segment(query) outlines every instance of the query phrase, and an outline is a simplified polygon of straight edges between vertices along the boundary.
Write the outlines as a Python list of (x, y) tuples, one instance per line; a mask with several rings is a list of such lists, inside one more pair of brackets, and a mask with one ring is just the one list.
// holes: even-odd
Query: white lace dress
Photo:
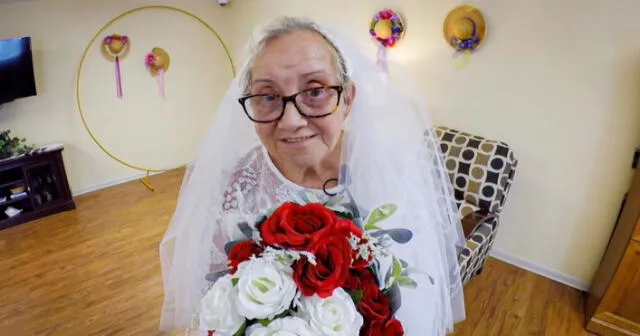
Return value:
[[(306, 188), (296, 184), (286, 178), (273, 163), (264, 146), (258, 146), (248, 153), (239, 164), (239, 169), (232, 174), (231, 182), (225, 191), (222, 216), (229, 219), (223, 227), (225, 230), (224, 235), (226, 240), (236, 240), (246, 238), (237, 226), (237, 216), (256, 217), (274, 206), (286, 201), (292, 201), (298, 199), (300, 191), (304, 191), (314, 196), (320, 202), (326, 201), (330, 196), (321, 189)], [(337, 187), (327, 188), (328, 193), (332, 194), (338, 191)]]
[[(296, 184), (286, 178), (277, 168), (271, 160), (264, 146), (258, 146), (249, 152), (240, 162), (236, 171), (231, 174), (230, 182), (224, 193), (225, 199), (223, 203), (222, 210), (217, 217), (221, 223), (220, 227), (223, 232), (216, 232), (213, 237), (214, 245), (211, 254), (211, 264), (210, 272), (215, 275), (209, 279), (209, 288), (214, 284), (214, 279), (227, 269), (227, 259), (224, 249), (225, 244), (231, 241), (248, 239), (246, 235), (240, 230), (239, 223), (248, 219), (254, 219), (273, 207), (284, 202), (297, 200), (302, 191), (313, 196), (320, 202), (326, 202), (331, 196), (321, 189), (306, 188)], [(327, 188), (329, 194), (337, 193), (338, 187)], [(206, 336), (206, 332), (198, 328), (197, 335)]]

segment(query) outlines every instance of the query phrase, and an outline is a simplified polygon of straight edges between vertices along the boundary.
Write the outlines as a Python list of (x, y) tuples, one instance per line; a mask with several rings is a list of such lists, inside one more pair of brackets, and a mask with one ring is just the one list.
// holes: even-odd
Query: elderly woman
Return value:
[[(301, 193), (306, 191), (306, 198), (324, 202), (347, 191), (365, 214), (381, 204), (395, 203), (398, 210), (385, 224), (386, 228), (409, 228), (414, 235), (409, 243), (395, 247), (393, 252), (411, 265), (412, 278), (418, 283), (414, 288), (402, 289), (401, 304), (395, 315), (402, 324), (406, 335), (444, 335), (464, 314), (461, 285), (457, 264), (457, 250), (464, 242), (451, 187), (426, 113), (418, 97), (398, 90), (370, 59), (363, 56), (356, 47), (312, 22), (296, 18), (283, 18), (260, 30), (249, 43), (249, 56), (219, 106), (196, 163), (188, 169), (172, 221), (161, 244), (161, 256), (165, 294), (161, 325), (162, 330), (187, 327), (198, 313), (200, 300), (210, 285), (207, 275), (228, 269), (224, 244), (244, 237), (240, 222), (251, 223), (266, 211), (283, 202), (299, 202)], [(412, 87), (406, 77), (403, 87)]]

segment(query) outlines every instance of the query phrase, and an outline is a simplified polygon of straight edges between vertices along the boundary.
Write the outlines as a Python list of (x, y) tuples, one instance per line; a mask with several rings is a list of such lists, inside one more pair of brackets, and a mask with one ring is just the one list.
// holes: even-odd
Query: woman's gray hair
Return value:
[(242, 75), (243, 90), (244, 94), (249, 94), (251, 87), (251, 71), (257, 56), (264, 48), (268, 42), (291, 33), (299, 31), (310, 31), (316, 33), (326, 41), (331, 48), (334, 65), (342, 85), (346, 84), (350, 81), (346, 67), (346, 63), (342, 54), (335, 44), (319, 27), (316, 23), (308, 19), (295, 17), (284, 17), (277, 20), (263, 30), (260, 38), (256, 44), (250, 48), (248, 62)]

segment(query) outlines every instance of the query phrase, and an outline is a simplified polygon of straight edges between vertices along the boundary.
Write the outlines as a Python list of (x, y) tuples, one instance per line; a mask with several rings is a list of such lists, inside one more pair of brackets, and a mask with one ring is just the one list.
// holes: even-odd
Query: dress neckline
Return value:
[[(284, 184), (289, 187), (297, 191), (305, 190), (317, 193), (326, 195), (324, 190), (322, 189), (306, 187), (300, 185), (290, 180), (282, 174), (282, 173), (275, 165), (267, 151), (265, 146), (261, 144), (261, 151), (263, 158), (267, 164), (272, 173)], [(328, 188), (325, 190), (329, 193), (336, 193), (340, 189), (339, 185), (334, 187)]]

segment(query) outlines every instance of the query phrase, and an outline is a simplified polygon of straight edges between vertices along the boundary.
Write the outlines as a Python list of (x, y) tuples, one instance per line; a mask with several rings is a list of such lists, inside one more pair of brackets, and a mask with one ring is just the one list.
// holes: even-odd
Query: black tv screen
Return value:
[(0, 104), (9, 102), (18, 99), (37, 95), (30, 37), (17, 38), (0, 40)]

